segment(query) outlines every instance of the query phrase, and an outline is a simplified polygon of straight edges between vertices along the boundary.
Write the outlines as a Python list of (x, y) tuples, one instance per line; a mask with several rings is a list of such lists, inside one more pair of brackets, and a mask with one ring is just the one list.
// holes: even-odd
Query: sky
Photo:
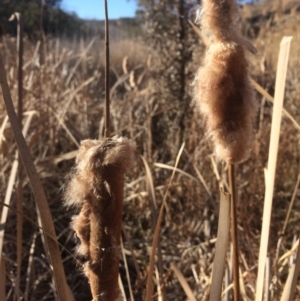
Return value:
[[(104, 20), (104, 0), (62, 0), (61, 6), (65, 11), (70, 12), (75, 12), (80, 18), (89, 19), (99, 19)], [(136, 0), (108, 0), (108, 13), (110, 19), (117, 19), (121, 17), (133, 17), (137, 8)]]

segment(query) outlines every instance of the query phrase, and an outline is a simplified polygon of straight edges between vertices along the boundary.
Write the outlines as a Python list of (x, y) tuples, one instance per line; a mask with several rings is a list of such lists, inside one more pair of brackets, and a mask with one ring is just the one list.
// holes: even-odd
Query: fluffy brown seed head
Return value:
[(231, 40), (236, 36), (237, 27), (238, 19), (238, 6), (236, 1), (218, 0), (202, 0), (202, 7), (200, 13), (199, 23), (201, 24), (202, 28), (207, 35), (211, 37), (214, 42), (220, 41)]
[(133, 160), (133, 154), (134, 146), (131, 141), (123, 137), (114, 136), (115, 137), (101, 141), (97, 140), (86, 140), (82, 141), (76, 158), (76, 165), (72, 174), (71, 175), (71, 179), (68, 184), (65, 193), (65, 206), (81, 206), (93, 189), (93, 182), (95, 179), (95, 173), (99, 173), (104, 167), (109, 166), (114, 167), (124, 174), (131, 167)]
[(206, 53), (203, 65), (198, 72), (194, 84), (195, 102), (199, 110), (206, 119), (208, 132), (214, 143), (216, 155), (219, 159), (234, 163), (242, 161), (248, 154), (252, 147), (254, 137), (253, 124), (257, 106), (254, 97), (254, 93), (248, 78), (248, 66), (243, 47), (235, 42), (228, 43), (219, 42), (211, 45)]
[(233, 163), (242, 161), (248, 154), (252, 147), (254, 136), (253, 124), (257, 106), (254, 96), (253, 88), (251, 87), (248, 76), (248, 64), (245, 55), (244, 47), (255, 54), (256, 49), (240, 35), (238, 25), (238, 6), (236, 0), (202, 0), (202, 6), (199, 22), (207, 35), (211, 37), (211, 44), (206, 52), (204, 61), (197, 74), (194, 83), (194, 101), (198, 109), (206, 119), (208, 132), (214, 143), (215, 151), (218, 158)]
[(67, 205), (74, 205), (81, 208), (80, 214), (74, 219), (72, 224), (78, 236), (81, 241), (81, 245), (78, 250), (86, 259), (87, 261), (84, 267), (84, 271), (89, 280), (93, 297), (93, 300), (107, 300), (114, 301), (119, 300), (120, 295), (118, 285), (118, 274), (120, 246), (120, 239), (122, 218), (124, 179), (124, 174), (130, 167), (132, 162), (134, 147), (128, 138), (114, 137), (102, 141), (90, 140), (82, 141), (76, 161), (76, 167), (66, 190), (65, 196)]
[(88, 259), (90, 254), (90, 206), (88, 203), (84, 203), (80, 211), (79, 215), (75, 216), (74, 216), (72, 221), (71, 226), (75, 232), (80, 241), (80, 244), (77, 249), (77, 253), (84, 257), (86, 259)]

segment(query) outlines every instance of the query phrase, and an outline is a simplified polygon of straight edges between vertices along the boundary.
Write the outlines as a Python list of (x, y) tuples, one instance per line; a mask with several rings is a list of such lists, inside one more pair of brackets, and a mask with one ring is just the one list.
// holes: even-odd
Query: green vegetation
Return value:
[(70, 15), (59, 8), (60, 0), (47, 0), (44, 5), (41, 5), (41, 1), (35, 0), (25, 0), (27, 1), (13, 0), (9, 1), (5, 0), (0, 0), (0, 34), (16, 34), (16, 27), (14, 23), (8, 21), (10, 17), (14, 12), (18, 12), (22, 14), (24, 19), (24, 31), (29, 37), (33, 37), (39, 35), (41, 31), (41, 26), (42, 24), (44, 33), (59, 36), (63, 36), (84, 35), (88, 33), (87, 28), (82, 20), (81, 20), (75, 15)]

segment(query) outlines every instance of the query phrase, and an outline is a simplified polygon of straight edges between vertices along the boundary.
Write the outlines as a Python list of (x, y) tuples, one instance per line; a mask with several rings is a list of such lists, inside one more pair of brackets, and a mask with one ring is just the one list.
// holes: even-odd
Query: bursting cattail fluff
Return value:
[(211, 138), (214, 144), (216, 156), (220, 159), (232, 163), (239, 162), (246, 158), (253, 145), (254, 139), (254, 131), (253, 127), (257, 106), (254, 96), (254, 92), (249, 80), (248, 73), (248, 63), (245, 54), (245, 48), (254, 53), (256, 49), (239, 34), (238, 25), (238, 9), (236, 0), (202, 0), (202, 8), (199, 14), (199, 21), (205, 34), (210, 38), (211, 42), (205, 54), (204, 60), (202, 65), (198, 71), (194, 83), (194, 101), (199, 111), (205, 118), (208, 131)]
[(82, 141), (76, 160), (76, 166), (69, 182), (65, 193), (66, 205), (79, 207), (80, 214), (73, 218), (72, 226), (80, 240), (80, 244), (77, 250), (85, 262), (84, 267), (84, 272), (89, 280), (93, 297), (93, 301), (103, 300), (114, 301), (121, 299), (118, 285), (120, 240), (122, 219), (123, 203), (124, 175), (130, 167), (132, 163), (134, 148), (130, 140), (120, 137), (113, 137), (102, 141), (92, 140), (88, 140)]

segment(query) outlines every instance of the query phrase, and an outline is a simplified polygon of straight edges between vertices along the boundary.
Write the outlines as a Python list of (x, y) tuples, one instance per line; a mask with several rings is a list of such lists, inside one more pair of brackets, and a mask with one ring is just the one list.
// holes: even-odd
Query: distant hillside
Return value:
[[(140, 22), (135, 18), (119, 18), (121, 19), (113, 20), (109, 20), (110, 38), (113, 40), (119, 40), (125, 38), (129, 38), (139, 36), (141, 33), (141, 29)], [(84, 22), (87, 28), (88, 28), (91, 35), (99, 35), (104, 37), (105, 25), (103, 20), (84, 20)]]
[[(48, 4), (41, 5), (41, 1), (33, 0), (22, 1), (18, 0), (0, 0), (0, 36), (5, 34), (16, 35), (16, 23), (7, 21), (14, 12), (18, 12), (22, 14), (24, 22), (24, 28), (25, 34), (33, 38), (39, 37), (42, 31), (47, 35), (70, 37), (77, 36), (85, 36), (104, 35), (104, 21), (92, 20), (82, 20), (74, 13), (65, 12), (60, 6), (60, 0), (51, 0), (44, 2)], [(141, 32), (138, 19), (134, 18), (121, 18), (117, 20), (110, 20), (110, 38), (118, 40), (139, 35)]]

